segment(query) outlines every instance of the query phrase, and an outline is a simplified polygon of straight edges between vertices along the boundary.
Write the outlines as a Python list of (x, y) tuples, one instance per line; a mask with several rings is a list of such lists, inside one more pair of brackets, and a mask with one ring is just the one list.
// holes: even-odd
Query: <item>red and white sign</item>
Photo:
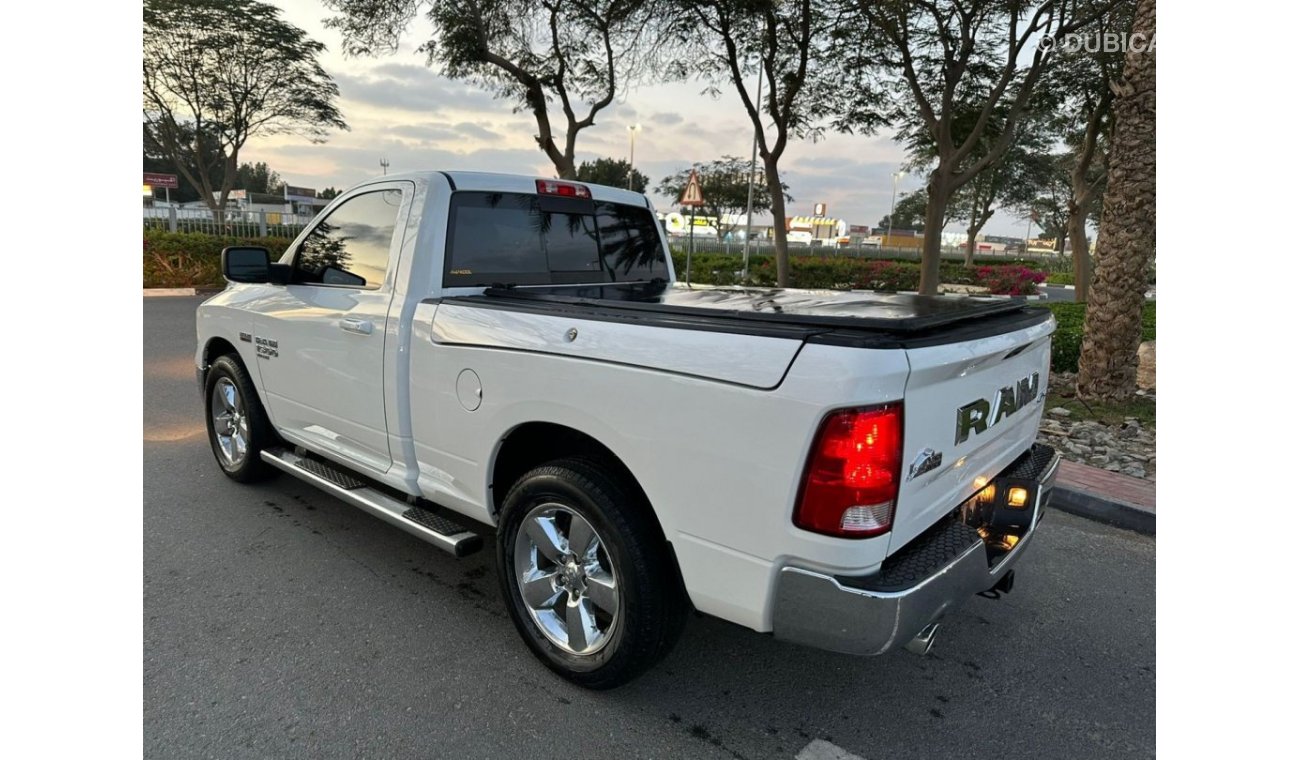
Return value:
[(158, 188), (179, 189), (178, 175), (146, 172), (143, 175), (143, 184), (149, 186)]
[(692, 169), (686, 186), (678, 202), (680, 206), (694, 207), (704, 206), (704, 201), (696, 170)]

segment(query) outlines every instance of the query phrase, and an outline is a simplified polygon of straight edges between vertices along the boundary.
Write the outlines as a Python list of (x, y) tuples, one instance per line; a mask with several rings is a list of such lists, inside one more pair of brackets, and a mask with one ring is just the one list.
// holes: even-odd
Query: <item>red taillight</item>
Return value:
[(794, 517), (795, 525), (822, 534), (846, 537), (869, 537), (887, 532), (891, 527), (900, 476), (902, 452), (902, 404), (891, 404), (875, 408), (842, 410), (831, 414), (823, 421), (811, 451)]
[(592, 197), (589, 189), (584, 185), (566, 182), (538, 179), (536, 185), (538, 194), (588, 199)]

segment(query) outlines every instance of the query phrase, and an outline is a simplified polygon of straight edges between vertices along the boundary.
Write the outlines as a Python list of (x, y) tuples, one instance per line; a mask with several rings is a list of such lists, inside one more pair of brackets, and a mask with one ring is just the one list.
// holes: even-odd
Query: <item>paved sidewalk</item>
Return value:
[(1075, 514), (1152, 535), (1156, 534), (1156, 484), (1152, 481), (1136, 478), (1062, 459), (1051, 499), (1050, 506)]

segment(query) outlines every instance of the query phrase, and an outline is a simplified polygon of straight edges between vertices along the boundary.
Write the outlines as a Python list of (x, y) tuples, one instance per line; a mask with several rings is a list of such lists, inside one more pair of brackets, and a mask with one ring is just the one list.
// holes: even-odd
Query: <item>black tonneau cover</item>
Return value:
[(637, 320), (654, 321), (656, 316), (680, 323), (682, 317), (704, 318), (710, 321), (733, 320), (773, 327), (821, 328), (817, 332), (845, 329), (871, 331), (901, 337), (918, 337), (962, 323), (980, 322), (997, 315), (1031, 316), (1030, 324), (1047, 318), (1046, 309), (1027, 315), (1025, 299), (969, 296), (927, 296), (857, 291), (819, 291), (755, 288), (684, 288), (655, 283), (624, 283), (620, 284), (515, 288), (488, 288), (482, 296), (466, 296), (447, 300), (475, 302), (486, 306), (567, 312), (577, 307), (586, 314), (611, 316), (619, 312)]

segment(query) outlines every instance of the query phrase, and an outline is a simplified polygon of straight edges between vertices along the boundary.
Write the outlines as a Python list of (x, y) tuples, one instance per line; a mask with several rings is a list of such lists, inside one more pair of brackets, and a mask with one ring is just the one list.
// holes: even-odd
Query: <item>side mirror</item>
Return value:
[(222, 274), (228, 281), (240, 283), (266, 283), (271, 281), (271, 267), (269, 250), (261, 247), (243, 247), (231, 246), (223, 249), (221, 255)]

